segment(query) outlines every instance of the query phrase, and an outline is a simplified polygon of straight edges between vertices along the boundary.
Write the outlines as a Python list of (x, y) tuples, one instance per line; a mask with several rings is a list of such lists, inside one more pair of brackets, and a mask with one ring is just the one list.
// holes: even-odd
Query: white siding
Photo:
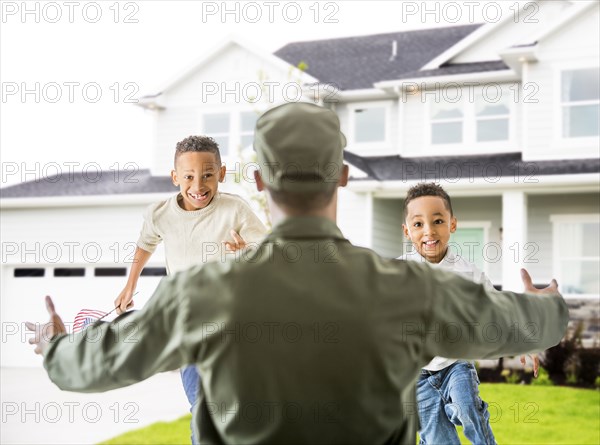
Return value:
[[(30, 209), (6, 209), (2, 211), (2, 235), (4, 244), (16, 242), (22, 247), (38, 252), (39, 255), (29, 254), (22, 259), (15, 255), (6, 258), (8, 264), (34, 264), (38, 262), (53, 263), (55, 249), (48, 245), (52, 243), (61, 246), (63, 255), (55, 263), (86, 263), (86, 256), (88, 260), (96, 258), (94, 244), (100, 246), (100, 254), (96, 263), (114, 264), (120, 263), (129, 252), (124, 246), (128, 243), (137, 241), (143, 220), (143, 213), (148, 204), (136, 206), (122, 206)], [(73, 257), (69, 259), (69, 243), (73, 243)], [(40, 249), (35, 248), (36, 243), (40, 243)], [(86, 246), (90, 246), (87, 253), (85, 252)], [(157, 252), (161, 257), (163, 252)]]
[(522, 155), (529, 160), (553, 158), (597, 157), (600, 140), (596, 138), (590, 141), (583, 141), (579, 138), (568, 140), (561, 140), (560, 107), (560, 69), (598, 66), (600, 57), (600, 28), (597, 24), (600, 20), (600, 8), (598, 4), (587, 11), (540, 42), (537, 54), (539, 62), (527, 66), (527, 75), (522, 82), (536, 85), (538, 92), (532, 97), (533, 101), (525, 101), (523, 107), (528, 119), (525, 126), (526, 149)]
[(589, 194), (541, 195), (532, 195), (528, 196), (529, 211), (528, 216), (529, 225), (528, 234), (528, 241), (535, 243), (539, 251), (531, 258), (539, 261), (529, 263), (525, 265), (530, 271), (535, 281), (541, 283), (548, 283), (553, 277), (553, 261), (552, 224), (550, 220), (550, 215), (587, 214), (600, 214), (600, 202), (597, 194), (591, 193)]
[[(461, 63), (478, 62), (484, 60), (501, 60), (497, 55), (499, 51), (523, 43), (529, 43), (529, 38), (538, 33), (550, 23), (560, 18), (566, 8), (573, 7), (566, 2), (560, 1), (549, 1), (533, 2), (529, 1), (523, 11), (515, 11), (517, 2), (510, 2), (510, 9), (505, 7), (505, 11), (503, 15), (507, 19), (504, 23), (498, 25), (494, 31), (478, 41), (470, 48), (451, 59), (452, 63)], [(499, 2), (495, 2), (496, 8), (491, 5), (485, 12), (490, 22), (495, 19), (496, 9), (500, 7)]]
[(173, 169), (175, 148), (177, 143), (187, 137), (199, 133), (199, 117), (197, 108), (190, 106), (180, 106), (174, 105), (165, 110), (159, 111), (157, 115), (155, 133), (156, 137), (154, 151), (152, 174), (156, 176), (170, 175), (171, 170)]
[[(297, 90), (297, 81), (301, 82), (301, 78), (235, 44), (231, 44), (214, 58), (192, 72), (184, 79), (160, 96), (160, 102), (166, 109), (158, 111), (153, 175), (168, 175), (172, 167), (175, 144), (187, 136), (201, 133), (201, 114), (205, 112), (262, 111), (286, 98), (294, 101)], [(254, 87), (262, 81), (275, 82), (263, 92)], [(268, 96), (269, 89), (273, 92), (273, 97)], [(235, 161), (231, 158), (223, 161)]]
[(371, 234), (371, 207), (372, 198), (370, 194), (356, 193), (346, 190), (343, 188), (338, 188), (338, 202), (337, 215), (338, 225), (345, 237), (354, 244), (359, 246), (368, 247), (372, 247)]
[[(2, 230), (2, 253), (0, 309), (4, 339), (1, 346), (2, 366), (41, 366), (41, 360), (31, 352), (31, 346), (25, 342), (29, 337), (24, 326), (25, 321), (46, 322), (48, 317), (43, 299), (46, 294), (52, 296), (58, 312), (69, 329), (72, 325), (75, 315), (82, 309), (94, 309), (109, 312), (113, 307), (113, 302), (125, 285), (127, 277), (94, 277), (95, 267), (117, 267), (129, 269), (142, 222), (143, 211), (147, 204), (131, 206), (81, 207), (77, 208), (3, 209), (0, 218)], [(149, 299), (161, 277), (141, 277), (137, 287), (139, 294), (134, 297), (135, 307), (140, 308)], [(14, 268), (45, 268), (45, 277), (26, 278), (14, 278)], [(59, 268), (84, 267), (85, 277), (53, 277), (53, 270)], [(164, 267), (164, 252), (161, 245), (147, 266)]]
[(402, 126), (402, 132), (399, 136), (400, 150), (403, 156), (420, 156), (424, 154), (425, 150), (425, 141), (426, 121), (428, 118), (428, 107), (422, 103), (420, 94), (410, 95), (403, 99)]
[[(397, 151), (405, 157), (463, 155), (487, 153), (514, 152), (520, 150), (521, 130), (520, 120), (522, 115), (518, 92), (521, 84), (517, 82), (508, 83), (484, 82), (479, 86), (466, 86), (456, 92), (447, 88), (444, 84), (436, 90), (420, 91), (415, 94), (407, 94), (402, 98), (403, 104), (402, 129), (401, 134), (397, 134), (397, 139), (401, 145)], [(511, 133), (508, 141), (502, 141), (481, 143), (474, 140), (476, 123), (473, 102), (474, 98), (482, 95), (488, 103), (496, 103), (497, 88), (502, 88), (510, 99), (511, 113), (510, 117)], [(463, 110), (463, 143), (448, 145), (432, 145), (430, 137), (430, 112), (432, 103), (440, 102), (445, 99), (453, 103), (457, 99), (457, 105)]]
[(401, 255), (404, 238), (402, 229), (403, 217), (403, 211), (402, 209), (403, 201), (399, 199), (374, 199), (373, 204), (373, 248), (376, 252), (385, 257), (395, 258)]

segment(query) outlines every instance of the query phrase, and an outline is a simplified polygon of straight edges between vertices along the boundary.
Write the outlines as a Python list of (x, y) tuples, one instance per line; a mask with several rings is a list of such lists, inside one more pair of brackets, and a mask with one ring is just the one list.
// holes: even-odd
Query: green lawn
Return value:
[[(490, 405), (491, 425), (498, 443), (503, 444), (524, 444), (528, 445), (547, 444), (600, 444), (600, 392), (595, 390), (586, 390), (563, 387), (549, 387), (500, 384), (481, 384), (480, 389), (482, 397)], [(159, 422), (147, 427), (124, 434), (103, 443), (108, 445), (125, 444), (189, 444), (189, 425), (190, 415), (173, 422)], [(461, 434), (461, 441), (465, 444), (469, 443)]]

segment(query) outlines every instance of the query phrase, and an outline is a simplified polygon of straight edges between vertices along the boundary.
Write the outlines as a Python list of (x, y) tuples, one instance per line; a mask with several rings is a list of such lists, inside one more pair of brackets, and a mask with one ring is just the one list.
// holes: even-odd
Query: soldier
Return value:
[[(369, 249), (357, 247), (344, 238), (336, 224), (337, 188), (348, 182), (348, 167), (342, 163), (345, 141), (335, 112), (313, 104), (289, 103), (266, 111), (257, 122), (254, 143), (260, 170), (254, 173), (258, 191), (266, 190), (275, 229), (257, 248), (232, 261), (207, 263), (165, 278), (143, 310), (123, 314), (112, 322), (98, 322), (79, 333), (68, 335), (49, 298), (50, 323), (42, 325), (27, 324), (37, 335), (30, 341), (43, 357), (50, 379), (64, 390), (88, 392), (108, 390), (136, 383), (157, 373), (195, 363), (203, 377), (200, 400), (193, 416), (200, 443), (415, 443), (417, 426), (415, 384), (421, 368), (435, 356), (467, 359), (504, 357), (540, 351), (557, 344), (565, 333), (569, 313), (554, 281), (544, 290), (535, 289), (527, 272), (522, 271), (526, 294), (493, 291), (453, 273), (433, 269), (427, 264), (382, 258)], [(126, 325), (135, 327), (132, 340), (122, 333)], [(531, 322), (537, 326), (535, 339), (530, 334)], [(494, 339), (489, 338), (490, 325), (494, 326)]]

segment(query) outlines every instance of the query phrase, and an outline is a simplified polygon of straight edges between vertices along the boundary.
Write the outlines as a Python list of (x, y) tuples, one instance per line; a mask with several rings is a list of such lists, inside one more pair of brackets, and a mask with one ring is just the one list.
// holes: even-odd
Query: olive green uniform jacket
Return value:
[(44, 364), (53, 382), (66, 391), (97, 392), (130, 385), (158, 373), (196, 363), (202, 376), (201, 398), (194, 415), (202, 443), (322, 443), (415, 444), (417, 421), (415, 382), (420, 369), (436, 355), (453, 358), (494, 358), (543, 350), (559, 342), (566, 330), (569, 312), (561, 296), (543, 296), (491, 291), (462, 277), (413, 262), (385, 259), (370, 250), (353, 246), (330, 220), (314, 217), (287, 218), (253, 251), (243, 252), (236, 261), (203, 265), (164, 278), (145, 308), (121, 316), (112, 322), (98, 322), (78, 334), (55, 336), (46, 352)]

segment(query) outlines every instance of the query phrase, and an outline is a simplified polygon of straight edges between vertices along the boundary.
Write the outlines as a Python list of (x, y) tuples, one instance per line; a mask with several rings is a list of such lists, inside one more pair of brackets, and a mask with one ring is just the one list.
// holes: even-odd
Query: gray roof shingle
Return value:
[(389, 180), (412, 181), (441, 180), (447, 179), (453, 181), (458, 179), (479, 178), (516, 177), (522, 181), (528, 178), (533, 180), (537, 176), (594, 173), (600, 172), (600, 158), (582, 159), (575, 159), (527, 162), (523, 161), (521, 152), (509, 153), (462, 156), (439, 156), (408, 158), (397, 156), (362, 157), (346, 151), (343, 158), (348, 162), (367, 173), (368, 177), (354, 180), (375, 180), (382, 181)]
[[(341, 90), (370, 89), (376, 82), (401, 78), (406, 73), (413, 73), (480, 27), (480, 24), (469, 25), (352, 37), (290, 43), (279, 49), (274, 54), (295, 67), (302, 61), (308, 65), (306, 72), (324, 83), (331, 83)], [(397, 41), (397, 57), (391, 60), (393, 41)]]
[(52, 176), (22, 183), (0, 189), (0, 199), (15, 198), (105, 195), (135, 194), (174, 192), (178, 189), (173, 185), (170, 176), (151, 176), (150, 171), (146, 169), (134, 171), (130, 170), (122, 171), (104, 171), (96, 176), (96, 171), (86, 176), (82, 172), (64, 173), (59, 176)]

